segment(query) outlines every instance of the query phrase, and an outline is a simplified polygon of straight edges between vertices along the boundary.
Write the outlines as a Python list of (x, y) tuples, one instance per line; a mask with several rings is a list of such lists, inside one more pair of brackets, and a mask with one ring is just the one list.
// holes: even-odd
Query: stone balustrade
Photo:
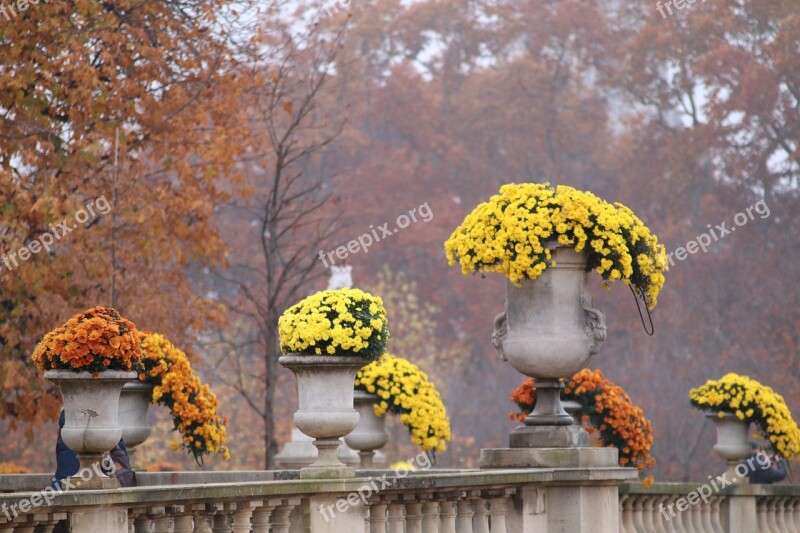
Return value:
[[(569, 503), (563, 496), (588, 489), (610, 490), (616, 504), (616, 485), (635, 476), (634, 470), (615, 467), (600, 469), (566, 469), (430, 470), (413, 472), (401, 478), (392, 471), (357, 471), (358, 478), (342, 480), (300, 480), (296, 471), (240, 472), (140, 473), (137, 488), (109, 490), (72, 490), (49, 496), (50, 504), (44, 501), (41, 492), (31, 492), (49, 483), (49, 476), (25, 475), (0, 476), (0, 524), (0, 533), (34, 533), (58, 531), (77, 533), (265, 533), (270, 532), (423, 533), (510, 533), (530, 531), (565, 532), (572, 528), (560, 513)], [(611, 528), (595, 529), (616, 533), (619, 524), (613, 523)]]
[(800, 533), (800, 485), (731, 485), (712, 490), (712, 484), (658, 483), (647, 489), (637, 484), (624, 484), (620, 486), (620, 533)]

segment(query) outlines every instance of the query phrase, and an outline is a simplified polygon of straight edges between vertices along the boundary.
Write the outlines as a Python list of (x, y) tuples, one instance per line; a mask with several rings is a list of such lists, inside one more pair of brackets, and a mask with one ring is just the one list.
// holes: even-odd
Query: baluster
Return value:
[(713, 532), (714, 530), (712, 523), (712, 510), (710, 504), (706, 503), (701, 500), (697, 505), (697, 507), (700, 507), (702, 512), (702, 523), (704, 532)]
[(713, 533), (724, 533), (724, 530), (722, 526), (722, 519), (721, 506), (723, 502), (723, 498), (718, 496), (710, 496), (710, 505), (711, 525)]
[(268, 502), (262, 502), (262, 506), (255, 509), (252, 519), (253, 533), (269, 533), (269, 523), (271, 515), (275, 507)]
[(237, 503), (236, 511), (233, 515), (233, 525), (232, 527), (233, 533), (251, 533), (251, 521), (254, 511), (257, 507), (261, 506), (261, 502), (251, 501)]
[(231, 515), (235, 512), (236, 506), (235, 504), (227, 503), (217, 503), (206, 505), (212, 507), (215, 511), (211, 520), (213, 533), (231, 533)]
[(513, 491), (509, 490), (502, 490), (491, 497), (490, 504), (491, 529), (492, 533), (506, 533), (506, 524), (507, 502), (510, 498)]
[(798, 508), (798, 503), (800, 503), (800, 500), (791, 497), (787, 497), (785, 507), (786, 511), (786, 515), (785, 517), (788, 531), (800, 533), (800, 525), (795, 514)]
[(389, 503), (388, 510), (387, 527), (388, 533), (404, 533), (405, 527), (404, 528), (405, 520), (405, 506), (400, 502), (395, 500)]
[(193, 533), (194, 529), (193, 518), (189, 509), (183, 505), (167, 506), (167, 512), (173, 516), (173, 529), (174, 533)]
[(440, 511), (440, 533), (456, 533), (456, 519), (457, 515), (456, 508), (456, 502), (451, 499), (447, 499), (439, 501)]
[(767, 523), (767, 498), (761, 497), (756, 500), (756, 514), (758, 525), (758, 531), (769, 531), (769, 526)]
[(172, 517), (166, 514), (166, 508), (162, 506), (152, 507), (147, 509), (147, 516), (154, 525), (153, 533), (172, 533), (173, 525), (173, 521)]
[(136, 514), (134, 521), (134, 533), (151, 533), (152, 520), (148, 518), (146, 509), (142, 509), (141, 512)]
[(202, 503), (192, 505), (192, 510), (194, 518), (194, 529), (195, 533), (212, 533), (209, 522), (217, 510), (214, 508)]
[(696, 533), (705, 533), (704, 523), (703, 522), (703, 511), (699, 503), (694, 505), (690, 505), (688, 510), (685, 512), (690, 515), (691, 519), (692, 531)]
[(652, 504), (652, 520), (654, 528), (653, 532), (660, 533), (668, 533), (665, 524), (666, 520), (664, 515), (666, 512), (668, 517), (668, 511), (663, 507), (669, 497), (661, 495), (659, 496), (654, 496)]
[(655, 526), (653, 514), (654, 514), (654, 499), (649, 496), (643, 496), (642, 499), (642, 524), (644, 525), (645, 531), (651, 532), (655, 532)]
[(424, 502), (422, 508), (422, 530), (426, 533), (439, 533), (440, 509), (439, 502), (430, 500)]
[(300, 504), (301, 500), (300, 498), (287, 498), (289, 499), (275, 500), (270, 500), (270, 506), (273, 502), (277, 502), (273, 513), (272, 533), (289, 533), (291, 522), (290, 516), (293, 509)]
[(387, 518), (386, 514), (387, 510), (387, 506), (385, 502), (381, 500), (379, 500), (369, 506), (369, 519), (370, 533), (386, 533), (386, 528)]
[(474, 512), (469, 500), (463, 497), (457, 501), (457, 512), (456, 529), (458, 533), (473, 533), (473, 518)]
[[(473, 520), (473, 529), (474, 533), (489, 533), (489, 522), (488, 524), (489, 513), (487, 507), (487, 502), (480, 497), (480, 493), (476, 493), (478, 494), (472, 498), (473, 502), (473, 509), (474, 513)], [(472, 494), (477, 494), (473, 492)]]
[(769, 497), (768, 510), (767, 521), (771, 532), (776, 533), (785, 533), (785, 531), (779, 527), (777, 522), (778, 510), (777, 506), (778, 504), (778, 498), (774, 497)]
[(67, 513), (35, 513), (34, 518), (36, 525), (34, 531), (36, 533), (52, 533), (56, 525), (62, 520), (67, 518)]
[(633, 529), (631, 521), (632, 516), (631, 513), (631, 503), (632, 499), (630, 494), (620, 495), (619, 507), (620, 517), (620, 533), (635, 533), (635, 529)]
[(413, 494), (412, 496), (407, 496), (409, 499), (405, 505), (406, 525), (406, 533), (422, 533), (422, 521), (423, 517), (422, 512), (422, 503), (414, 498)]

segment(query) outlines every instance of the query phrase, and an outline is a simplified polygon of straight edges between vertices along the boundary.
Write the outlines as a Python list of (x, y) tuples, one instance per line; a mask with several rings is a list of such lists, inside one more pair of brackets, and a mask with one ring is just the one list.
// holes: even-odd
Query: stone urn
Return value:
[(728, 471), (732, 473), (739, 462), (747, 457), (751, 452), (751, 447), (748, 441), (749, 429), (750, 423), (739, 419), (734, 413), (726, 412), (720, 417), (717, 411), (706, 413), (706, 416), (713, 421), (716, 427), (717, 435), (717, 441), (713, 449), (722, 458), (728, 463)]
[[(506, 286), (505, 311), (496, 317), (492, 340), (501, 357), (522, 374), (536, 378), (537, 400), (534, 411), (524, 420), (525, 427), (534, 428), (538, 426), (571, 426), (575, 421), (563, 408), (559, 394), (564, 386), (558, 378), (568, 378), (588, 365), (601, 346), (606, 337), (605, 317), (602, 311), (593, 307), (588, 284), (587, 255), (585, 251), (578, 253), (573, 248), (559, 246), (552, 249), (552, 263), (536, 280), (521, 280), (519, 288), (509, 281)], [(585, 437), (577, 441), (563, 432), (566, 440), (558, 438), (537, 443), (530, 435), (534, 433), (556, 435), (551, 431), (526, 430), (523, 426), (512, 433), (511, 447), (551, 447), (584, 445)]]
[[(59, 386), (63, 401), (66, 422), (60, 432), (66, 445), (77, 453), (81, 467), (80, 474), (81, 480), (74, 485), (84, 489), (117, 487), (117, 482), (101, 475), (100, 467), (103, 457), (103, 453), (111, 450), (117, 445), (122, 435), (122, 429), (119, 423), (119, 403), (121, 390), (125, 384), (137, 378), (136, 372), (110, 370), (98, 373), (96, 379), (93, 373), (87, 371), (59, 370), (44, 371), (44, 377)], [(89, 470), (88, 479), (83, 475)]]
[(354, 406), (360, 417), (358, 424), (354, 430), (344, 438), (349, 447), (359, 451), (360, 460), (360, 468), (373, 468), (375, 452), (387, 443), (389, 436), (385, 429), (385, 416), (377, 416), (373, 407), (382, 400), (379, 396), (355, 389), (354, 396)]
[(339, 439), (350, 433), (359, 423), (359, 414), (354, 408), (354, 393), (353, 382), (358, 371), (370, 361), (366, 358), (349, 356), (327, 356), (295, 354), (281, 356), (278, 363), (294, 372), (297, 382), (299, 406), (294, 415), (295, 426), (305, 434), (315, 439), (313, 443), (319, 453), (316, 461), (300, 471), (300, 478), (339, 478), (354, 477), (355, 471), (340, 461), (337, 456), (337, 449), (341, 443)]
[(152, 431), (152, 427), (147, 420), (149, 409), (152, 402), (153, 385), (136, 380), (125, 384), (122, 389), (119, 402), (119, 422), (122, 428), (122, 436), (129, 456), (134, 467), (137, 468), (135, 455), (137, 447), (148, 439)]

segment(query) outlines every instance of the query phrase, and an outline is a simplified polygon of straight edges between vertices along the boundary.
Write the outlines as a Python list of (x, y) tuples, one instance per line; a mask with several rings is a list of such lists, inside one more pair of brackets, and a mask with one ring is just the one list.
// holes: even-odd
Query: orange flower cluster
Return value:
[(182, 442), (172, 442), (173, 449), (186, 448), (200, 464), (204, 455), (220, 452), (226, 461), (231, 457), (229, 451), (225, 444), (227, 419), (220, 417), (217, 413), (218, 404), (216, 396), (207, 384), (202, 384), (200, 379), (193, 371), (186, 355), (159, 334), (140, 333), (141, 345), (143, 355), (140, 380), (154, 385), (152, 401), (168, 407), (173, 417), (174, 429), (182, 434)]
[[(640, 471), (651, 468), (656, 460), (649, 454), (653, 444), (652, 425), (645, 417), (642, 409), (633, 405), (630, 397), (622, 388), (605, 378), (600, 370), (583, 369), (569, 379), (562, 393), (562, 400), (578, 402), (581, 406), (579, 413), (584, 426), (588, 432), (599, 431), (600, 439), (599, 446), (617, 447), (619, 454), (620, 465), (635, 465)], [(512, 413), (510, 418), (522, 421), (535, 407), (535, 378), (529, 378), (512, 393), (511, 398), (519, 407), (522, 412), (518, 414)], [(652, 484), (652, 476), (644, 480), (646, 485)]]
[(32, 353), (32, 359), (39, 370), (60, 369), (83, 370), (97, 373), (107, 370), (132, 370), (141, 356), (138, 332), (134, 324), (123, 317), (114, 308), (94, 307), (72, 317), (62, 326), (47, 333)]

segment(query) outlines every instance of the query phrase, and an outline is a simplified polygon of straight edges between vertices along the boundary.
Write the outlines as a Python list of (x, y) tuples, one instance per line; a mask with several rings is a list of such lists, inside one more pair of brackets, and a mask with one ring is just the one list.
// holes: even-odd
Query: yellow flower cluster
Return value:
[(64, 369), (89, 371), (97, 374), (105, 370), (119, 370), (130, 371), (141, 356), (138, 335), (135, 325), (123, 317), (114, 308), (94, 307), (72, 317), (62, 326), (53, 330), (45, 335), (32, 354), (32, 359), (39, 370)]
[(285, 311), (279, 320), (279, 334), (282, 353), (302, 353), (320, 355), (358, 355), (374, 360), (384, 353), (389, 334), (386, 313), (381, 299), (358, 289), (342, 288), (343, 289), (320, 291), (306, 298)]
[(362, 368), (356, 377), (355, 388), (377, 395), (381, 400), (374, 408), (376, 415), (383, 416), (388, 411), (401, 415), (399, 420), (410, 429), (412, 443), (424, 450), (446, 451), (446, 444), (450, 439), (450, 425), (445, 407), (438, 392), (426, 374), (408, 360), (385, 354), (377, 360)]
[(227, 420), (217, 415), (217, 398), (208, 385), (204, 385), (193, 371), (186, 355), (160, 334), (141, 333), (142, 365), (139, 376), (140, 380), (154, 385), (152, 402), (167, 406), (173, 417), (174, 429), (182, 434), (182, 442), (172, 442), (173, 450), (184, 446), (199, 463), (204, 455), (220, 452), (225, 460), (230, 458), (229, 450), (225, 445)]
[(516, 284), (523, 279), (536, 279), (551, 263), (551, 249), (558, 245), (572, 247), (579, 252), (586, 249), (588, 256), (587, 270), (594, 270), (604, 278), (604, 287), (608, 288), (608, 282), (619, 280), (632, 285), (640, 295), (646, 295), (649, 309), (655, 307), (658, 294), (664, 282), (663, 272), (667, 270), (666, 252), (663, 246), (644, 224), (630, 209), (619, 203), (610, 204), (589, 192), (580, 191), (568, 186), (551, 187), (549, 183), (506, 184), (490, 200), (479, 205), (470, 213), (444, 244), (450, 266), (458, 260), (464, 273), (491, 271), (500, 273)]
[(771, 444), (782, 456), (790, 459), (800, 454), (800, 432), (783, 397), (768, 387), (746, 376), (730, 373), (717, 380), (709, 380), (703, 386), (691, 390), (689, 394), (690, 403), (700, 410), (717, 411), (720, 417), (726, 412), (733, 413), (741, 420), (757, 424), (766, 435)]

